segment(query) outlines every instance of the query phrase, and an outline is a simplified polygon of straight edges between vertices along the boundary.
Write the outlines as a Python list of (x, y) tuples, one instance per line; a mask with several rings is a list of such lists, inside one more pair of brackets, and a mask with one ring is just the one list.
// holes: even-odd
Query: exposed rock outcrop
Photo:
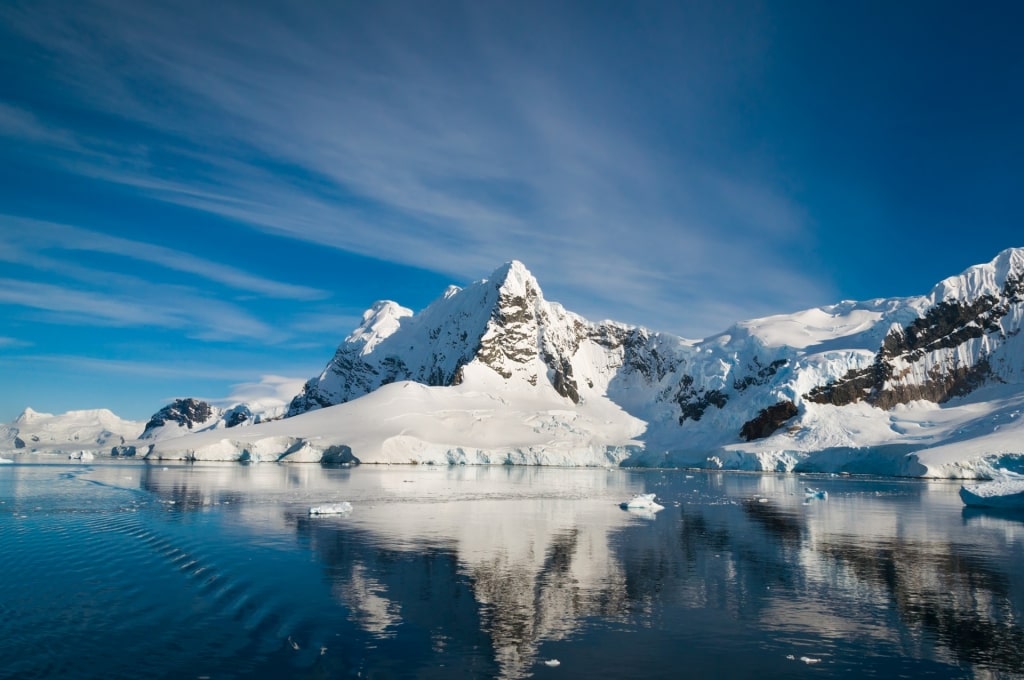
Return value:
[[(1024, 271), (1009, 271), (999, 294), (984, 293), (962, 299), (940, 299), (911, 323), (891, 329), (876, 352), (873, 364), (869, 367), (852, 369), (840, 377), (809, 391), (803, 398), (815, 403), (842, 406), (862, 401), (884, 409), (918, 400), (943, 403), (952, 398), (966, 395), (989, 381), (1002, 381), (1001, 377), (993, 371), (989, 355), (1019, 331), (1019, 311), (1024, 299)], [(1015, 307), (1018, 313), (1008, 328), (1003, 326), (1002, 321)]]
[(760, 411), (757, 416), (743, 425), (739, 435), (746, 441), (765, 438), (775, 433), (783, 424), (797, 415), (799, 411), (796, 405), (791, 401), (781, 401)]
[(143, 439), (150, 438), (157, 429), (162, 427), (169, 423), (174, 423), (190, 430), (197, 426), (206, 424), (220, 415), (220, 411), (207, 402), (191, 398), (177, 399), (161, 409), (150, 418), (142, 435)]

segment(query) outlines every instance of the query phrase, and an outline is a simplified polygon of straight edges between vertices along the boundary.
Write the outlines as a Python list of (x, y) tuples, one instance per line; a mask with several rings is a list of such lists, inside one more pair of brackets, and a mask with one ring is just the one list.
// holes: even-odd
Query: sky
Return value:
[(918, 295), (948, 276), (1024, 243), (1024, 87), (1023, 5), (1009, 2), (761, 2), (475, 1), (461, 2), (6, 0), (0, 8), (0, 419), (11, 420), (26, 406), (48, 412), (100, 407), (143, 420), (174, 397), (195, 396), (222, 402), (290, 394), (321, 369), (372, 302), (389, 298), (418, 311), (446, 289), (484, 278), (511, 258), (523, 261), (549, 298), (592, 320), (611, 319), (697, 339), (721, 331), (736, 321), (852, 299)]

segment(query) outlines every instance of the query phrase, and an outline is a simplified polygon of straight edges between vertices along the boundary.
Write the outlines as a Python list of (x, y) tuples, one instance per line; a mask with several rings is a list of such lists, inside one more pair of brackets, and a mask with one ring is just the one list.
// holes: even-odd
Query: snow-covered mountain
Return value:
[(22, 414), (9, 425), (0, 425), (0, 451), (46, 452), (67, 454), (124, 444), (126, 440), (137, 439), (145, 426), (142, 422), (121, 419), (109, 410), (103, 409), (70, 411), (59, 415), (37, 412), (27, 407)]
[(488, 367), (507, 381), (509, 389), (547, 385), (577, 404), (582, 396), (573, 373), (572, 359), (589, 333), (598, 327), (544, 299), (537, 282), (520, 262), (510, 262), (489, 277), (464, 289), (450, 286), (443, 296), (417, 315), (391, 301), (378, 302), (363, 315), (363, 323), (344, 341), (319, 377), (310, 380), (289, 407), (289, 416), (352, 400), (389, 383), (406, 380), (434, 386), (459, 385), (464, 379), (464, 368), (473, 363)]
[(925, 296), (838, 304), (738, 323), (721, 334), (697, 342), (613, 322), (591, 322), (544, 298), (539, 283), (519, 261), (506, 264), (489, 277), (463, 288), (452, 287), (419, 314), (390, 301), (376, 302), (319, 375), (309, 380), (288, 407), (287, 419), (224, 431), (235, 416), (197, 410), (155, 416), (147, 430), (153, 457), (272, 459), (389, 462), (674, 465), (752, 469), (795, 469), (951, 476), (984, 474), (997, 464), (1021, 468), (1020, 412), (1024, 412), (1024, 340), (1019, 336), (1024, 308), (1024, 249), (1009, 249), (987, 262), (943, 281)]

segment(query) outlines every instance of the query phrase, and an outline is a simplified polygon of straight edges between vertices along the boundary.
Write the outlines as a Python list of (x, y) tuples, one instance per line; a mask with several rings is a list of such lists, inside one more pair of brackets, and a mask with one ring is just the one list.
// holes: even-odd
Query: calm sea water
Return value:
[[(52, 464), (23, 461), (0, 467), (0, 678), (166, 678), (730, 677), (1024, 677), (1024, 517), (964, 512), (953, 483), (785, 475), (588, 469), (373, 467), (326, 469), (312, 465), (151, 465), (143, 463)], [(654, 492), (666, 508), (652, 517), (621, 510), (616, 504), (639, 492)], [(351, 515), (310, 518), (309, 506), (345, 500), (353, 503)], [(806, 500), (806, 485), (828, 491), (828, 500)]]

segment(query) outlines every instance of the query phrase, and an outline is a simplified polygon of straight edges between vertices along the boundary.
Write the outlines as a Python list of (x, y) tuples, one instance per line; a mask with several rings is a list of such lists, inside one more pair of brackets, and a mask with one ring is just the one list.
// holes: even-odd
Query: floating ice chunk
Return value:
[(629, 510), (645, 510), (653, 512), (663, 509), (663, 507), (654, 501), (656, 494), (651, 494), (636, 494), (630, 500), (620, 503), (621, 508)]
[(95, 455), (91, 452), (85, 450), (68, 455), (68, 459), (79, 460), (86, 462), (95, 460)]
[(805, 487), (805, 493), (807, 498), (827, 499), (828, 495), (826, 491), (822, 490), (814, 489), (810, 487)]
[(13, 460), (4, 458), (0, 455), (0, 464), (9, 463), (13, 463)]
[(556, 659), (549, 659), (544, 661), (544, 665), (551, 667), (556, 667), (560, 666), (560, 661)]
[(809, 665), (812, 664), (817, 664), (822, 660), (819, 658), (814, 658), (807, 656), (801, 656), (799, 660)]
[(1024, 477), (1006, 475), (1002, 479), (981, 484), (961, 487), (959, 494), (965, 505), (972, 507), (1005, 508), (1013, 508), (1020, 509), (1024, 508)]
[(344, 514), (352, 511), (352, 504), (346, 501), (342, 502), (311, 507), (309, 510), (309, 515), (321, 515)]

